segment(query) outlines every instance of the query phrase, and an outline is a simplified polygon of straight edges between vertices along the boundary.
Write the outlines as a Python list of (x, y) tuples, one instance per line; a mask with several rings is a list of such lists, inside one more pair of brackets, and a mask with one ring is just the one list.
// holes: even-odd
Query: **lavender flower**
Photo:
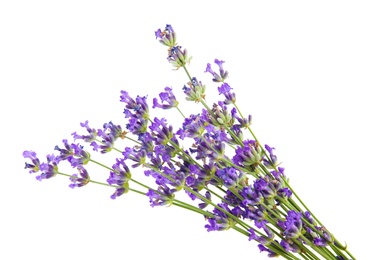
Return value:
[(146, 195), (148, 196), (151, 207), (157, 206), (172, 205), (175, 190), (173, 189), (171, 189), (165, 185), (163, 186), (159, 186), (159, 187), (157, 191), (153, 190), (149, 190)]
[(168, 55), (167, 59), (176, 69), (176, 70), (180, 68), (180, 67), (184, 67), (187, 63), (188, 65), (192, 57), (189, 57), (188, 55), (188, 51), (180, 46), (172, 46), (168, 51)]
[(117, 139), (120, 138), (124, 139), (125, 136), (127, 132), (123, 131), (120, 125), (115, 125), (110, 121), (111, 122), (103, 124), (103, 129), (99, 129), (97, 132), (97, 136), (101, 138), (100, 142), (99, 140), (99, 144), (95, 141), (91, 142), (91, 146), (92, 146), (94, 151), (96, 151), (100, 150), (100, 152), (104, 154), (109, 152), (114, 148), (114, 144)]
[(287, 239), (288, 238), (298, 238), (300, 235), (301, 237), (302, 225), (303, 227), (301, 217), (302, 217), (302, 213), (296, 212), (293, 210), (289, 210), (285, 221), (280, 221), (279, 220), (278, 225), (285, 231), (283, 232)]
[(73, 157), (74, 153), (73, 147), (68, 143), (67, 139), (63, 139), (63, 143), (65, 148), (60, 148), (59, 146), (55, 146), (55, 148), (54, 149), (60, 152), (59, 159), (62, 160), (67, 160)]
[[(201, 202), (203, 203), (199, 203), (198, 206), (200, 209), (203, 209), (207, 207), (208, 205), (208, 203), (206, 202)], [(205, 194), (205, 198), (209, 201), (211, 201), (211, 194), (208, 190)]]
[(127, 165), (125, 164), (124, 159), (117, 159), (115, 164), (112, 167), (113, 171), (110, 171), (110, 175), (108, 179), (107, 178), (107, 183), (110, 185), (114, 185), (116, 186), (116, 190), (111, 196), (112, 199), (115, 199), (120, 196), (129, 191), (129, 183), (128, 183), (131, 177), (131, 174), (129, 169)]
[(167, 24), (164, 30), (162, 32), (160, 28), (156, 31), (155, 32), (156, 39), (159, 39), (159, 42), (169, 47), (173, 47), (176, 43), (176, 34), (173, 29), (171, 25)]
[(281, 240), (280, 245), (287, 251), (285, 252), (289, 252), (300, 253), (301, 252), (299, 247), (291, 240)]
[(57, 175), (58, 173), (58, 166), (57, 166), (60, 161), (59, 157), (57, 157), (52, 154), (47, 156), (47, 163), (43, 163), (40, 165), (40, 169), (42, 173), (35, 178), (40, 181), (41, 181), (44, 179), (48, 179), (53, 177)]
[[(259, 227), (262, 228), (263, 228), (267, 236), (258, 236), (253, 228), (251, 228), (247, 231), (249, 231), (249, 241), (254, 240), (256, 241), (263, 246), (267, 246), (271, 244), (274, 238), (274, 235), (272, 231), (268, 228), (266, 224), (264, 224)], [(266, 221), (261, 221), (264, 223), (266, 223)]]
[(221, 60), (215, 59), (214, 62), (215, 63), (217, 64), (219, 68), (219, 72), (222, 79), (223, 79), (227, 78), (228, 74), (228, 72), (226, 71), (224, 71), (223, 67), (223, 63), (224, 63), (226, 62)]
[(316, 225), (316, 223), (312, 217), (310, 212), (308, 211), (307, 210), (304, 214), (306, 218), (312, 225)]
[(173, 128), (170, 124), (170, 126), (167, 126), (167, 120), (164, 118), (160, 119), (156, 118), (155, 117), (153, 122), (149, 127), (149, 129), (152, 130), (152, 134), (155, 138), (155, 143), (158, 144), (166, 145), (172, 138), (173, 136)]
[(73, 138), (74, 136), (74, 141), (78, 139), (81, 139), (85, 141), (86, 142), (90, 143), (95, 140), (97, 136), (97, 132), (96, 129), (94, 129), (90, 128), (88, 124), (88, 120), (87, 119), (84, 123), (80, 123), (81, 127), (87, 128), (86, 129), (89, 135), (78, 135), (76, 132), (72, 133)]
[(90, 179), (88, 173), (84, 167), (80, 166), (78, 166), (77, 169), (79, 173), (80, 174), (75, 174), (71, 175), (70, 179), (71, 183), (69, 186), (71, 188), (80, 187), (84, 186), (89, 183)]
[(216, 172), (216, 175), (223, 181), (224, 185), (228, 188), (237, 186), (243, 178), (243, 176), (242, 172), (238, 172), (237, 170), (232, 167), (228, 167), (228, 168), (221, 169)]
[(256, 141), (252, 140), (245, 140), (243, 143), (244, 147), (238, 147), (235, 151), (235, 156), (233, 157), (233, 161), (234, 163), (243, 167), (251, 167), (251, 169), (253, 169), (259, 165), (261, 163), (262, 159), (264, 153), (263, 152), (258, 145)]
[(205, 99), (205, 96), (206, 86), (202, 84), (202, 82), (197, 80), (194, 76), (190, 82), (188, 82), (188, 87), (184, 85), (183, 90), (187, 97), (186, 96), (186, 100), (191, 101), (200, 102)]
[(268, 257), (278, 257), (279, 255), (275, 252), (269, 249), (261, 244), (259, 244), (258, 247), (260, 250), (260, 252), (268, 252)]
[(226, 99), (224, 100), (224, 104), (228, 105), (236, 102), (236, 94), (231, 92), (232, 88), (227, 84), (229, 83), (223, 83), (219, 88), (218, 86), (219, 95), (222, 94), (224, 95)]
[[(205, 225), (205, 229), (206, 228), (208, 232), (213, 231), (220, 231), (227, 230), (234, 225), (233, 221), (227, 216), (228, 215), (219, 209), (215, 208), (214, 208), (213, 212), (214, 216), (207, 219), (209, 223), (210, 224)], [(226, 204), (222, 203), (217, 205), (223, 208), (228, 209)]]
[(267, 145), (265, 145), (265, 149), (269, 152), (270, 156), (270, 160), (265, 159), (263, 160), (263, 164), (268, 168), (270, 168), (275, 169), (277, 164), (277, 159), (276, 154), (275, 156), (273, 152), (274, 148)]
[(126, 104), (124, 112), (126, 118), (129, 118), (129, 123), (125, 126), (130, 132), (136, 135), (145, 133), (147, 131), (147, 127), (149, 118), (149, 109), (146, 101), (146, 97), (142, 97), (138, 96), (136, 97), (136, 101), (130, 97), (126, 91), (121, 91), (122, 95), (121, 96), (121, 102), (124, 102)]
[(30, 169), (29, 173), (35, 173), (39, 171), (40, 169), (40, 160), (36, 157), (36, 153), (32, 151), (24, 151), (23, 153), (23, 157), (31, 160), (32, 163), (25, 163), (25, 169)]
[(224, 62), (225, 61), (220, 61), (217, 59), (216, 58), (214, 62), (219, 66), (219, 71), (220, 75), (219, 75), (214, 71), (212, 70), (210, 62), (209, 64), (208, 62), (205, 72), (209, 72), (213, 77), (212, 81), (217, 82), (224, 82), (224, 81), (227, 77), (228, 76), (228, 72), (226, 70), (225, 72), (222, 65)]
[(172, 88), (168, 87), (166, 87), (165, 90), (165, 92), (161, 92), (159, 95), (161, 102), (163, 103), (165, 102), (169, 104), (159, 104), (157, 98), (154, 98), (153, 101), (153, 108), (157, 107), (159, 108), (166, 109), (170, 109), (178, 106), (178, 101), (177, 103), (176, 98), (174, 95), (172, 91)]
[(192, 138), (201, 137), (205, 130), (205, 124), (203, 120), (202, 121), (199, 115), (190, 115), (189, 118), (185, 118), (184, 123), (183, 121), (182, 127), (176, 133), (180, 138), (183, 141), (185, 137)]

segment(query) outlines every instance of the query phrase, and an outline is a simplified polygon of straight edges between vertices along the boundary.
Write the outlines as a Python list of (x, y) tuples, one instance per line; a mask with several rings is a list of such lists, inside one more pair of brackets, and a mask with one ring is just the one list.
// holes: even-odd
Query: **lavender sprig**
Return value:
[[(191, 62), (187, 50), (177, 44), (175, 31), (171, 25), (166, 25), (164, 30), (158, 29), (155, 33), (156, 39), (167, 47), (167, 60), (176, 69), (183, 68), (189, 79), (182, 88), (187, 100), (202, 104), (201, 113), (185, 116), (179, 107), (179, 103), (171, 87), (166, 87), (153, 101), (152, 108), (166, 110), (176, 108), (182, 116), (184, 122), (178, 127), (170, 125), (164, 117), (151, 117), (146, 96), (133, 98), (127, 91), (121, 90), (120, 101), (124, 103), (124, 117), (127, 122), (123, 128), (111, 122), (105, 123), (101, 129), (90, 128), (87, 121), (81, 124), (87, 133), (83, 134), (73, 133), (74, 142), (63, 139), (63, 146), (55, 146), (58, 155), (47, 155), (47, 162), (40, 162), (34, 151), (25, 151), (22, 156), (31, 161), (24, 165), (32, 173), (38, 173), (37, 180), (47, 179), (60, 175), (69, 176), (71, 188), (80, 188), (91, 183), (99, 184), (116, 188), (110, 197), (114, 200), (130, 191), (148, 197), (151, 207), (162, 206), (177, 206), (202, 215), (206, 221), (205, 227), (208, 232), (233, 229), (243, 235), (250, 241), (256, 241), (260, 252), (264, 252), (270, 257), (281, 256), (286, 259), (355, 259), (351, 253), (334, 237), (308, 208), (289, 184), (284, 168), (280, 166), (273, 146), (261, 144), (251, 128), (252, 120), (251, 115), (245, 117), (238, 108), (236, 95), (231, 86), (227, 83), (228, 73), (223, 66), (226, 62), (215, 58), (218, 74), (209, 62), (205, 71), (211, 74), (213, 83), (219, 84), (217, 91), (224, 99), (216, 102), (209, 106), (207, 101), (206, 86), (196, 77), (192, 77), (186, 67)], [(92, 180), (84, 166), (92, 163), (108, 172), (107, 184)], [(100, 155), (114, 152), (118, 155), (111, 168), (93, 158), (87, 148)], [(130, 168), (134, 168), (144, 167), (144, 174), (154, 180), (150, 186), (137, 180)], [(69, 174), (59, 172), (58, 165), (63, 162), (68, 162), (75, 173)], [(192, 201), (188, 203), (178, 199), (180, 191), (185, 192)], [(123, 139), (125, 144), (125, 149), (117, 149), (116, 144)], [(74, 143), (78, 140), (88, 144)], [(246, 129), (249, 133), (249, 137), (245, 136)], [(133, 188), (132, 185), (138, 186), (140, 190)], [(193, 143), (189, 147), (186, 142)]]

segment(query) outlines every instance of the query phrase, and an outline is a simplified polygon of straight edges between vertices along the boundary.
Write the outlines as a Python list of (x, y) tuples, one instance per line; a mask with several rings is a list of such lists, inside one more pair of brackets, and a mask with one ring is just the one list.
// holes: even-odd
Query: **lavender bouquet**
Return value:
[[(286, 259), (336, 259), (340, 260), (355, 259), (346, 246), (339, 242), (302, 201), (292, 187), (271, 146), (260, 142), (251, 129), (252, 116), (244, 116), (238, 108), (235, 93), (227, 82), (228, 72), (223, 68), (224, 61), (215, 59), (215, 68), (208, 62), (205, 72), (210, 73), (222, 99), (210, 105), (206, 98), (206, 86), (186, 70), (191, 58), (186, 50), (177, 44), (175, 32), (170, 24), (163, 30), (158, 29), (155, 33), (156, 39), (168, 48), (167, 60), (177, 70), (182, 68), (189, 79), (183, 88), (186, 99), (202, 107), (200, 113), (188, 115), (179, 109), (177, 100), (171, 87), (166, 87), (152, 102), (152, 109), (177, 109), (183, 122), (175, 128), (163, 117), (151, 117), (147, 97), (131, 97), (127, 91), (121, 91), (120, 101), (124, 103), (124, 116), (127, 121), (125, 127), (109, 122), (99, 129), (89, 127), (88, 121), (79, 124), (85, 129), (84, 133), (73, 132), (74, 143), (63, 139), (63, 145), (54, 147), (58, 154), (49, 154), (45, 162), (41, 162), (34, 151), (23, 151), (23, 157), (30, 160), (24, 166), (31, 173), (39, 173), (36, 179), (40, 181), (60, 175), (70, 177), (70, 188), (82, 187), (90, 183), (104, 185), (113, 189), (111, 199), (116, 199), (129, 191), (148, 197), (151, 206), (176, 206), (200, 215), (205, 222), (204, 226), (208, 232), (232, 229), (238, 232), (250, 241), (254, 240), (258, 245), (260, 252), (266, 252), (270, 258), (281, 256)], [(109, 174), (106, 183), (91, 179), (86, 167), (87, 163), (99, 165)], [(139, 180), (130, 168), (141, 168), (146, 176), (155, 179), (149, 185)], [(109, 154), (116, 154), (115, 164), (109, 166), (95, 158), (100, 154)], [(71, 175), (60, 170), (61, 162), (67, 162), (73, 168)], [(123, 150), (117, 147), (118, 142), (124, 142), (126, 146)]]

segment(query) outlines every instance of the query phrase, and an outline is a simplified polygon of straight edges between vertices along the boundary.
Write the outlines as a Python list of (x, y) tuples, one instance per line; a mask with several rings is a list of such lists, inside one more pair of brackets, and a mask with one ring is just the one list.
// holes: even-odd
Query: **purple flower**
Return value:
[(172, 88), (166, 87), (165, 90), (165, 92), (161, 92), (159, 95), (160, 98), (162, 103), (164, 103), (165, 102), (169, 104), (159, 104), (157, 98), (154, 98), (153, 101), (153, 108), (158, 107), (158, 108), (167, 109), (168, 109), (179, 106), (178, 105), (178, 103), (172, 91)]
[(81, 139), (85, 141), (86, 142), (90, 142), (94, 141), (97, 136), (97, 131), (94, 129), (90, 128), (88, 124), (88, 120), (87, 119), (84, 123), (80, 123), (80, 126), (86, 128), (88, 135), (78, 135), (76, 132), (72, 133), (73, 138), (74, 136), (74, 141), (78, 139)]
[(205, 124), (203, 120), (202, 121), (199, 115), (190, 115), (189, 118), (185, 118), (183, 124), (182, 123), (182, 128), (177, 131), (176, 134), (179, 135), (180, 139), (184, 140), (185, 136), (186, 137), (192, 138), (201, 137), (205, 130)]
[[(244, 199), (243, 198), (242, 204), (245, 208), (248, 205), (253, 205), (251, 206), (258, 205), (259, 205), (263, 203), (264, 199), (262, 194), (252, 186), (247, 186), (243, 188), (240, 194)], [(260, 219), (254, 218), (252, 219), (257, 220), (259, 220)]]
[(159, 29), (156, 31), (155, 32), (156, 39), (160, 39), (161, 40), (163, 36), (163, 34), (161, 30)]
[(243, 176), (242, 172), (237, 171), (236, 169), (232, 167), (228, 167), (228, 168), (219, 169), (216, 173), (216, 177), (217, 175), (223, 182), (224, 186), (225, 186), (228, 188), (237, 186), (240, 181), (242, 180)]
[(256, 142), (257, 141), (251, 140), (247, 140), (243, 141), (244, 146), (243, 147), (239, 147), (235, 150), (235, 154), (233, 158), (233, 162), (238, 165), (243, 166), (241, 167), (255, 166), (259, 165), (262, 159), (263, 155), (263, 153)]
[(132, 98), (133, 97), (130, 97), (127, 91), (125, 91), (121, 90), (121, 94), (120, 99), (121, 97), (120, 101), (126, 103), (126, 108), (129, 109), (134, 109), (136, 105), (135, 99), (134, 101)]
[(99, 129), (97, 133), (97, 135), (101, 138), (100, 145), (96, 142), (92, 142), (91, 145), (92, 146), (94, 151), (98, 151), (100, 148), (100, 152), (104, 154), (105, 153), (109, 152), (113, 149), (115, 141), (119, 138), (119, 137), (123, 139), (126, 133), (127, 132), (123, 131), (120, 125), (115, 125), (110, 121), (111, 122), (103, 124), (103, 129)]
[(160, 43), (169, 47), (174, 47), (172, 46), (176, 45), (176, 35), (174, 31), (174, 30), (170, 24), (167, 24), (164, 30), (159, 29), (156, 31), (155, 32), (156, 39), (158, 39)]
[(206, 68), (205, 73), (208, 72), (214, 76), (216, 73), (216, 75), (218, 74), (211, 69), (211, 64), (209, 63), (208, 62)]
[(263, 177), (258, 178), (260, 179), (255, 180), (253, 185), (255, 190), (259, 193), (261, 193), (266, 200), (267, 204), (274, 205), (274, 203), (278, 203), (275, 200), (277, 195), (279, 195), (287, 199), (287, 198), (291, 196), (291, 191), (287, 188), (283, 188), (283, 182), (276, 180), (271, 179), (270, 175), (267, 175)]
[(190, 62), (191, 58), (191, 57), (188, 56), (188, 51), (180, 46), (172, 46), (169, 50), (167, 60), (177, 69), (184, 66)]
[(154, 120), (149, 128), (152, 132), (152, 136), (156, 137), (155, 138), (155, 142), (157, 145), (162, 144), (160, 145), (165, 145), (172, 139), (173, 135), (173, 129), (172, 125), (168, 126), (167, 125), (167, 120), (164, 118), (160, 119), (156, 118), (154, 118)]
[(94, 142), (91, 142), (90, 146), (92, 146), (92, 149), (97, 152), (100, 147), (97, 143), (93, 141)]
[(306, 219), (313, 225), (314, 225), (318, 224), (316, 222), (312, 217), (310, 212), (309, 211), (305, 211), (304, 216), (305, 214)]
[(153, 152), (155, 148), (154, 142), (155, 138), (153, 138), (149, 132), (146, 132), (138, 135), (138, 140), (141, 144), (141, 145), (140, 149), (145, 151), (148, 156), (150, 156)]
[(209, 223), (210, 224), (206, 224), (205, 227), (206, 228), (208, 232), (213, 231), (221, 231), (226, 230), (230, 228), (229, 222), (227, 218), (218, 216), (213, 217), (215, 218), (209, 218), (207, 219)]
[(219, 70), (222, 75), (223, 70), (224, 71), (223, 67), (223, 63), (225, 63), (225, 61), (216, 59), (215, 58), (214, 63), (215, 63), (219, 66)]
[(270, 229), (265, 225), (266, 221), (264, 220), (262, 221), (255, 221), (256, 223), (260, 223), (260, 225), (259, 226), (263, 228), (265, 231), (267, 235), (267, 237), (265, 236), (257, 236), (254, 229), (252, 228), (249, 229), (249, 241), (254, 240), (264, 246), (271, 244), (272, 240), (274, 239), (274, 235)]
[(246, 215), (246, 212), (238, 206), (237, 206), (233, 208), (232, 207), (231, 213), (235, 216), (239, 218), (240, 218)]
[(328, 244), (326, 240), (322, 238), (315, 238), (313, 241), (314, 245), (322, 247), (326, 247)]
[(122, 138), (123, 138), (123, 131), (120, 125), (115, 125), (110, 121), (109, 123), (105, 123), (103, 126), (104, 131), (107, 132), (115, 138), (113, 139)]
[(206, 86), (202, 84), (202, 82), (197, 80), (194, 76), (190, 82), (188, 82), (188, 87), (184, 85), (183, 90), (187, 97), (186, 96), (186, 100), (190, 101), (201, 102), (201, 100), (205, 99), (205, 94)]
[(150, 176), (154, 178), (155, 179), (155, 183), (159, 186), (163, 186), (169, 183), (170, 181), (164, 176), (159, 172), (154, 170), (145, 170), (144, 172), (145, 176)]
[(110, 175), (107, 181), (109, 185), (115, 185), (116, 187), (116, 191), (111, 195), (111, 199), (115, 199), (120, 196), (129, 191), (129, 185), (128, 183), (131, 177), (131, 174), (129, 169), (127, 165), (125, 164), (124, 159), (116, 159), (116, 163), (112, 166), (113, 171), (110, 171)]
[(219, 88), (218, 86), (219, 95), (222, 94), (224, 95), (231, 92), (229, 91), (233, 89), (229, 86), (229, 84), (228, 83), (223, 83)]
[[(124, 110), (125, 118), (128, 118), (128, 122), (126, 128), (131, 132), (136, 135), (144, 133), (147, 131), (147, 126), (149, 118), (149, 109), (147, 104), (146, 97), (142, 97), (138, 96), (136, 97), (136, 101), (130, 97), (126, 91), (122, 91), (121, 101), (126, 103), (126, 109)], [(125, 132), (121, 133), (120, 137), (124, 136)]]
[(127, 129), (132, 133), (136, 135), (142, 134), (146, 132), (147, 130), (148, 121), (141, 118), (133, 117), (129, 120), (129, 122), (126, 126)]
[(225, 72), (222, 65), (224, 62), (225, 61), (220, 61), (217, 59), (216, 58), (214, 62), (218, 65), (219, 69), (219, 75), (214, 71), (211, 69), (211, 65), (212, 64), (208, 63), (205, 71), (206, 72), (204, 73), (209, 72), (213, 77), (212, 81), (217, 82), (224, 82), (224, 81), (227, 77), (228, 76), (228, 72), (226, 70)]
[(136, 163), (130, 166), (133, 168), (135, 168), (141, 166), (139, 165), (144, 165), (146, 161), (146, 151), (142, 149), (142, 150), (135, 152), (133, 152), (131, 157), (130, 158), (131, 160), (135, 162)]
[(300, 212), (296, 212), (292, 210), (289, 211), (285, 221), (281, 221), (279, 220), (277, 224), (285, 231), (283, 232), (287, 239), (288, 238), (297, 238), (301, 235), (302, 227), (302, 219), (301, 221), (302, 213)]
[(258, 246), (260, 250), (260, 252), (268, 252), (268, 257), (277, 257), (278, 255), (278, 254), (267, 248), (261, 244), (258, 245)]
[(236, 98), (235, 93), (233, 93), (231, 92), (232, 88), (227, 84), (229, 83), (223, 83), (219, 88), (218, 86), (219, 95), (222, 94), (225, 96), (224, 104), (228, 105), (236, 102)]
[(177, 189), (178, 191), (181, 188), (185, 181), (185, 176), (184, 172), (177, 170), (174, 166), (170, 164), (170, 167), (164, 166), (163, 165), (162, 170), (164, 175), (170, 177), (165, 179), (167, 179), (167, 183), (171, 185)]
[(83, 151), (83, 146), (82, 146), (78, 144), (71, 144), (71, 146), (73, 150), (73, 156), (68, 157), (68, 160), (73, 168), (74, 167), (81, 165), (86, 165), (90, 160), (90, 154), (84, 150)]
[(236, 108), (232, 108), (231, 113), (232, 117), (236, 119), (239, 123), (240, 124), (235, 124), (234, 127), (244, 128), (248, 128), (251, 124), (252, 120), (252, 116), (250, 115), (249, 114), (247, 118), (242, 118), (239, 116), (238, 116)]
[(136, 99), (136, 106), (134, 107), (134, 111), (136, 114), (135, 116), (138, 118), (148, 119), (149, 115), (148, 114), (149, 110), (147, 102), (147, 98), (146, 96), (140, 97), (142, 96), (137, 96)]
[(59, 157), (57, 157), (52, 154), (47, 156), (47, 163), (43, 163), (40, 165), (40, 169), (42, 172), (39, 176), (35, 176), (38, 181), (42, 181), (44, 179), (48, 179), (53, 177), (57, 175), (58, 173), (58, 168), (57, 166), (60, 161)]
[(263, 228), (267, 226), (265, 225), (269, 222), (265, 220), (260, 221), (256, 220), (254, 222), (256, 227), (259, 228)]
[(148, 196), (150, 204), (151, 207), (158, 206), (171, 205), (174, 198), (174, 194), (175, 190), (173, 189), (171, 189), (165, 185), (161, 185), (163, 186), (159, 186), (157, 191), (153, 190), (149, 190), (146, 195)]
[(62, 141), (64, 145), (64, 148), (60, 148), (60, 147), (56, 145), (54, 149), (60, 152), (59, 157), (58, 155), (59, 160), (64, 161), (62, 160), (67, 160), (69, 161), (75, 154), (74, 148), (77, 148), (75, 144), (69, 144), (67, 140), (68, 139), (63, 139)]
[(29, 173), (34, 173), (39, 171), (40, 169), (40, 160), (36, 157), (36, 153), (32, 151), (24, 151), (23, 153), (23, 157), (31, 160), (32, 164), (28, 163), (25, 162), (25, 169), (30, 169)]
[(211, 74), (213, 77), (212, 81), (217, 82), (222, 82), (223, 80), (216, 72), (211, 69), (211, 65), (209, 62), (206, 67), (205, 73), (207, 72)]
[(268, 168), (270, 168), (275, 169), (277, 164), (277, 158), (275, 154), (274, 156), (273, 150), (275, 150), (276, 149), (267, 145), (265, 145), (265, 149), (269, 152), (270, 156), (270, 161), (266, 159), (263, 159), (263, 164)]
[(280, 178), (281, 180), (280, 176), (285, 176), (285, 172), (284, 174), (285, 168), (281, 167), (277, 167), (277, 171), (275, 170), (276, 171), (271, 171), (271, 173), (275, 178), (279, 180)]
[(78, 174), (74, 174), (70, 177), (70, 181), (72, 182), (69, 186), (70, 188), (81, 187), (89, 183), (90, 179), (90, 178), (86, 169), (81, 166), (78, 166), (77, 169), (79, 173), (79, 176)]
[(291, 251), (289, 252), (299, 253), (301, 252), (300, 248), (293, 242), (290, 239), (291, 243), (288, 242), (284, 240), (281, 240), (280, 245), (284, 248), (286, 252), (287, 252)]
[[(201, 202), (203, 203), (199, 203), (198, 206), (200, 209), (203, 209), (207, 207), (208, 205), (208, 203), (206, 202)], [(210, 201), (211, 201), (211, 194), (208, 190), (205, 194), (205, 198)]]
[(292, 191), (288, 188), (281, 188), (283, 189), (279, 189), (278, 192), (279, 195), (285, 198), (290, 198), (291, 194), (292, 196)]
[(259, 240), (259, 236), (257, 236), (254, 229), (252, 228), (251, 228), (247, 231), (249, 231), (249, 241), (253, 240), (257, 240), (255, 241)]
[(173, 33), (174, 31), (171, 25), (170, 24), (166, 24), (165, 31), (167, 31), (169, 33)]
[[(204, 165), (204, 168), (202, 169), (198, 166), (194, 164), (189, 164), (186, 169), (181, 168), (180, 170), (188, 173), (186, 180), (186, 185), (194, 190), (199, 191), (206, 185), (211, 181), (212, 175), (216, 172), (216, 168), (210, 161), (210, 165)], [(211, 198), (211, 194), (207, 192), (206, 193), (206, 198), (209, 199)], [(195, 195), (194, 194), (190, 194), (191, 197), (195, 199)], [(202, 203), (202, 205), (208, 206), (206, 205)]]

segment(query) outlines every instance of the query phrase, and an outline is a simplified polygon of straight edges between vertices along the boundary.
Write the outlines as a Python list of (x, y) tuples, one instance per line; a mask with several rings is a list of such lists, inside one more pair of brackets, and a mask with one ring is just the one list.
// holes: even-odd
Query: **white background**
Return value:
[[(154, 31), (169, 22), (177, 32), (179, 44), (187, 48), (193, 57), (190, 72), (208, 85), (208, 103), (216, 100), (216, 86), (204, 72), (206, 63), (218, 58), (226, 61), (225, 68), (230, 72), (229, 83), (236, 93), (242, 112), (253, 114), (253, 128), (261, 141), (275, 147), (292, 184), (306, 203), (341, 241), (347, 241), (351, 252), (359, 259), (368, 259), (372, 229), (370, 223), (372, 173), (372, 116), (373, 22), (371, 1), (247, 1), (246, 5), (225, 1), (1, 1), (0, 12), (1, 159), (0, 204), (0, 259), (172, 259), (236, 258), (267, 259), (264, 253), (260, 254), (256, 244), (233, 231), (206, 233), (205, 222), (200, 216), (175, 208), (150, 208), (146, 198), (135, 194), (128, 194), (114, 201), (110, 199), (111, 189), (90, 184), (85, 188), (70, 190), (68, 178), (60, 177), (38, 183), (24, 168), (23, 150), (33, 149), (42, 158), (71, 133), (80, 129), (79, 123), (87, 119), (96, 128), (109, 121), (123, 125), (123, 104), (119, 102), (120, 89), (128, 90), (132, 95), (149, 95), (149, 101), (166, 86), (172, 86), (184, 112), (197, 111), (201, 107), (183, 101), (182, 86), (188, 81), (183, 71), (173, 71), (166, 59), (166, 48), (155, 40)], [(180, 121), (178, 113), (156, 110), (152, 114)], [(107, 173), (93, 166), (92, 175), (105, 180)], [(135, 171), (134, 176), (142, 176), (142, 171)]]

